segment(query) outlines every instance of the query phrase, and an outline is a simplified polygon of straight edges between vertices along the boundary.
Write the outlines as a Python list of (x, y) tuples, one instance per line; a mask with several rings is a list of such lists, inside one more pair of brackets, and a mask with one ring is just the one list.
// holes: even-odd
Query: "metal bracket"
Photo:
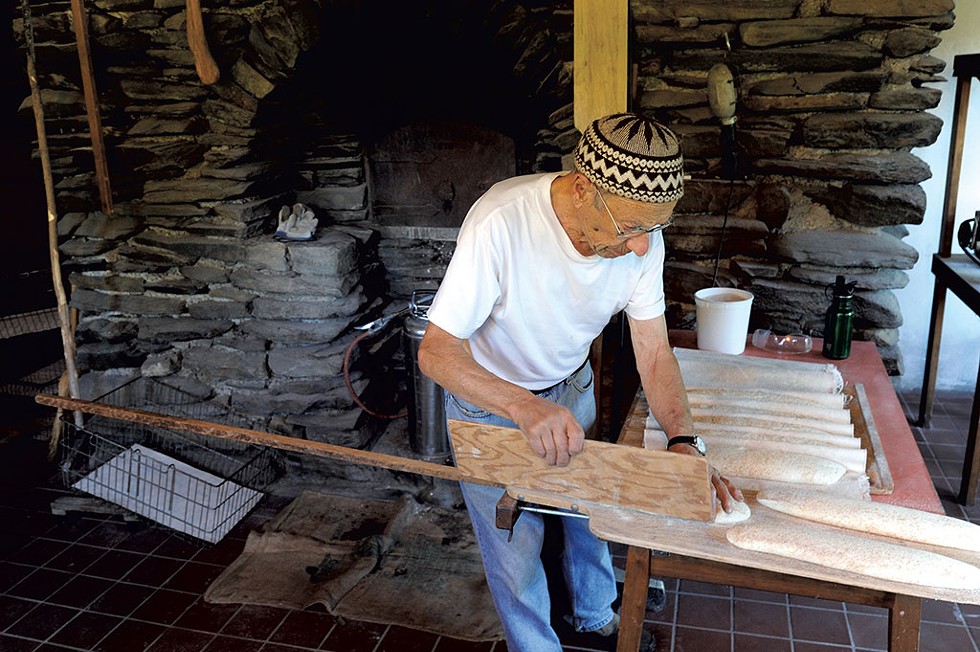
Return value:
[(404, 313), (409, 312), (407, 307), (392, 314), (386, 315), (365, 324), (352, 327), (356, 330), (363, 331), (367, 331), (372, 333), (380, 330), (386, 327), (390, 321), (398, 317)]
[(496, 505), (495, 522), (497, 528), (507, 530), (508, 532), (508, 543), (512, 540), (513, 534), (513, 529), (520, 515), (521, 511), (519, 506), (520, 502), (505, 492)]
[(508, 543), (512, 540), (514, 527), (521, 513), (525, 511), (543, 514), (577, 518), (588, 518), (588, 516), (577, 511), (577, 506), (573, 505), (570, 511), (549, 508), (525, 502), (522, 496), (514, 498), (505, 492), (496, 505), (495, 522), (497, 528), (508, 530)]

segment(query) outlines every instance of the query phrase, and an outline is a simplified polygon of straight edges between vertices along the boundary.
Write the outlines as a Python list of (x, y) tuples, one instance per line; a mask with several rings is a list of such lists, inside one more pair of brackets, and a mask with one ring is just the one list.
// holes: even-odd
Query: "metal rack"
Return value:
[[(283, 466), (279, 455), (274, 449), (207, 437), (193, 433), (96, 416), (88, 417), (82, 426), (77, 426), (70, 414), (63, 421), (61, 473), (66, 486), (100, 498), (180, 532), (213, 543), (218, 541), (260, 501), (266, 488), (281, 474)], [(158, 380), (138, 378), (96, 400), (101, 403), (134, 408), (169, 415), (246, 427), (253, 425), (248, 420), (231, 414), (224, 406)]]

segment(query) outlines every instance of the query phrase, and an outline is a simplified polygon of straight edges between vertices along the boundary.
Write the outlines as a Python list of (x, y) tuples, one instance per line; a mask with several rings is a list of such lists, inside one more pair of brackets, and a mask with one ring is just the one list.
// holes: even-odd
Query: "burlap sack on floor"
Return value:
[(332, 615), (376, 623), (394, 624), (470, 641), (488, 641), (502, 638), (502, 630), (487, 587), (479, 552), (466, 512), (421, 505), (408, 496), (399, 501), (363, 500), (306, 491), (260, 530), (250, 533), (243, 552), (209, 587), (204, 598), (213, 603), (242, 603), (302, 609), (320, 602)]

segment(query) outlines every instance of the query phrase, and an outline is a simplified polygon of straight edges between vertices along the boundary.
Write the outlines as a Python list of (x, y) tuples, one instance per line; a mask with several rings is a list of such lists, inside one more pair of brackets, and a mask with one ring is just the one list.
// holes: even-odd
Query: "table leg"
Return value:
[(921, 618), (921, 598), (896, 593), (893, 602), (889, 609), (888, 652), (917, 652), (919, 648), (919, 642)]
[(594, 397), (596, 408), (596, 420), (593, 432), (589, 434), (590, 438), (606, 441), (608, 425), (605, 420), (604, 404), (605, 396), (602, 379), (605, 378), (605, 368), (603, 356), (603, 343), (604, 333), (600, 333), (593, 341), (590, 348), (589, 362), (593, 369)]
[(920, 397), (918, 418), (914, 425), (922, 427), (928, 427), (932, 414), (935, 387), (942, 331), (946, 293), (946, 287), (937, 279), (934, 284), (934, 289), (927, 348), (924, 373)]
[(642, 547), (628, 546), (622, 601), (620, 613), (621, 619), (616, 652), (637, 652), (640, 645), (649, 585), (651, 550)]
[(959, 500), (963, 505), (971, 506), (976, 503), (978, 490), (978, 479), (980, 479), (980, 448), (978, 448), (978, 437), (980, 437), (980, 368), (978, 368), (978, 375), (972, 408), (964, 463), (964, 467), (959, 496)]

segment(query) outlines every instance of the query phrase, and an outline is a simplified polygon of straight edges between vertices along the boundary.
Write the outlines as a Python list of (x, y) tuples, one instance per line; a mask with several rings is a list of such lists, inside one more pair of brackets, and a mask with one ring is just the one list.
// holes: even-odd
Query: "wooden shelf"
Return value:
[(958, 78), (969, 77), (980, 77), (980, 53), (977, 54), (961, 55), (954, 57), (954, 64), (953, 75)]
[(980, 267), (965, 254), (955, 255), (945, 258), (935, 254), (932, 260), (932, 272), (942, 283), (976, 313), (980, 316)]

